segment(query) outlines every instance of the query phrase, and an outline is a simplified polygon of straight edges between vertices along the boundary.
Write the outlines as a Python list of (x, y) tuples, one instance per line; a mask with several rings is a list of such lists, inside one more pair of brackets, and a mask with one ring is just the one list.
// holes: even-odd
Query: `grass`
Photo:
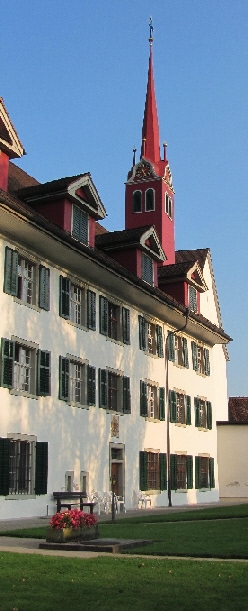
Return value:
[(0, 611), (32, 611), (36, 608), (40, 611), (60, 611), (64, 609), (80, 611), (85, 608), (89, 611), (117, 611), (163, 611), (168, 608), (172, 611), (192, 611), (195, 607), (201, 611), (245, 611), (248, 604), (248, 591), (247, 587), (248, 565), (243, 563), (200, 561), (167, 560), (103, 557), (87, 560), (75, 558), (66, 558), (30, 555), (22, 555), (5, 552), (0, 554)]

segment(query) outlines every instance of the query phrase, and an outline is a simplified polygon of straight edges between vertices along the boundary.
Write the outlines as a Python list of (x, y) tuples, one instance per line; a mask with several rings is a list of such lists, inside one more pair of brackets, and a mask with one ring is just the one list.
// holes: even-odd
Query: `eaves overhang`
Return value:
[(162, 321), (176, 330), (183, 327), (186, 322), (185, 333), (210, 345), (229, 343), (231, 339), (224, 331), (202, 317), (193, 313), (188, 314), (187, 308), (155, 287), (150, 286), (104, 254), (76, 241), (66, 232), (47, 220), (39, 214), (27, 209), (22, 210), (17, 200), (12, 199), (11, 204), (6, 200), (3, 191), (0, 195), (0, 220), (1, 234), (18, 246), (22, 246), (37, 254), (43, 260), (52, 263), (60, 269), (76, 275), (90, 284), (99, 288), (107, 293), (114, 295), (125, 303), (128, 303), (147, 315)]

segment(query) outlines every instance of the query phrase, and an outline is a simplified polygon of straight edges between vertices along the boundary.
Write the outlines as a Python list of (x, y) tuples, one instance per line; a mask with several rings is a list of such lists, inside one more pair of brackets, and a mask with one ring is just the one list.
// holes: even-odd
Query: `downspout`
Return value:
[[(168, 363), (169, 362), (168, 355), (168, 332), (165, 343), (165, 351), (166, 373), (166, 394), (167, 416), (167, 471), (168, 493), (168, 506), (172, 508), (171, 493), (171, 484), (170, 461), (170, 416), (169, 393), (169, 386)], [(174, 335), (186, 329), (188, 321), (189, 313), (189, 307), (186, 310), (186, 321), (184, 325), (180, 328), (170, 333)]]

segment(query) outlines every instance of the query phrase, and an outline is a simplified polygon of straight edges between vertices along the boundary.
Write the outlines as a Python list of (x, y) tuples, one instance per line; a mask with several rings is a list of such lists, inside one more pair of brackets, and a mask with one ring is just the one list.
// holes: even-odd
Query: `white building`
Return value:
[(197, 503), (217, 501), (219, 497), (216, 420), (225, 419), (227, 411), (226, 366), (226, 344), (230, 339), (221, 326), (220, 313), (209, 249), (174, 252), (174, 193), (168, 161), (157, 156), (159, 141), (158, 123), (150, 120), (156, 109), (151, 56), (143, 131), (143, 148), (141, 160), (129, 171), (126, 194), (126, 230), (108, 233), (97, 222), (105, 217), (105, 209), (89, 174), (65, 178), (41, 185), (8, 160), (23, 155), (23, 148), (1, 99), (0, 106), (0, 265), (3, 281), (0, 291), (1, 314), (0, 325), (1, 348), (0, 489), (0, 514), (2, 518), (41, 515), (56, 510), (52, 492), (73, 488), (83, 490), (110, 490), (110, 476), (116, 475), (115, 492), (124, 496), (127, 508), (133, 507), (133, 492), (140, 489), (149, 493), (154, 506)]

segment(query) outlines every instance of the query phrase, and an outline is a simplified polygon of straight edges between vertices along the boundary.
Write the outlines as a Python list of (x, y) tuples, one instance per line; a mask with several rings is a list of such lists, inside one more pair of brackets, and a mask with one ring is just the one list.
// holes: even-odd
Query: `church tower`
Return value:
[(160, 156), (160, 141), (158, 117), (155, 92), (153, 69), (153, 29), (152, 22), (150, 19), (150, 35), (149, 40), (150, 50), (147, 88), (143, 122), (142, 133), (142, 140), (140, 161), (135, 164), (135, 152), (134, 150), (133, 166), (128, 175), (126, 185), (125, 208), (125, 229), (154, 225), (159, 236), (161, 244), (166, 256), (166, 260), (163, 265), (175, 263), (174, 192), (171, 173), (166, 154), (166, 143), (163, 144), (164, 151), (163, 160)]

